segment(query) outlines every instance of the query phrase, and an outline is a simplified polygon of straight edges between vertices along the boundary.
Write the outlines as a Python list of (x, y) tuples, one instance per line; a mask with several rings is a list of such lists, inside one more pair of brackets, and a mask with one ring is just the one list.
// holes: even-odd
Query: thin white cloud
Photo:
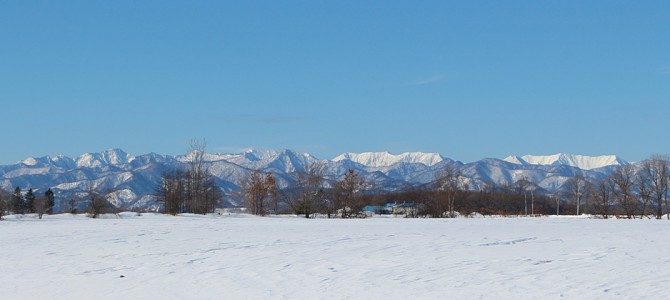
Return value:
[(425, 78), (421, 78), (413, 80), (404, 84), (406, 86), (415, 86), (431, 84), (439, 82), (443, 80), (443, 76), (438, 74)]

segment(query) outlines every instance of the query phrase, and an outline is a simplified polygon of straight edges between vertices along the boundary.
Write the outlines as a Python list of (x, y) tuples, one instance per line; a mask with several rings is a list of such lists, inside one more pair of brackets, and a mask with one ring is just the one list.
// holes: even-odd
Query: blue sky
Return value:
[(73, 156), (118, 147), (136, 155), (151, 152), (176, 155), (187, 151), (190, 139), (206, 139), (209, 152), (236, 152), (246, 147), (306, 151), (320, 158), (331, 158), (342, 152), (385, 151), (396, 153), (411, 151), (437, 152), (465, 163), (487, 157), (503, 158), (508, 155), (569, 153), (589, 155), (615, 154), (632, 161), (643, 159), (654, 153), (669, 153), (668, 118), (670, 106), (670, 1), (188, 1), (1, 1), (0, 6), (0, 141), (0, 164), (13, 163), (26, 157), (62, 154)]

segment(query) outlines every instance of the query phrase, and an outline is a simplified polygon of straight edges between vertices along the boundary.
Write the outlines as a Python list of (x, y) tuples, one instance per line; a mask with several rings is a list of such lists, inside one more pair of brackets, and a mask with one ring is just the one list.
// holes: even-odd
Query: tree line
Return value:
[(362, 207), (367, 204), (366, 184), (355, 170), (348, 170), (340, 179), (329, 183), (323, 175), (324, 165), (319, 163), (313, 163), (308, 166), (306, 170), (298, 171), (293, 174), (293, 181), (287, 188), (279, 189), (272, 173), (263, 173), (257, 169), (240, 182), (241, 190), (239, 195), (248, 211), (254, 214), (263, 216), (269, 214), (291, 213), (309, 218), (317, 214), (323, 214), (329, 218), (334, 217), (349, 218), (361, 216)]
[[(53, 190), (49, 188), (41, 195), (36, 195), (33, 189), (29, 188), (25, 194), (20, 187), (16, 187), (12, 194), (0, 190), (0, 219), (7, 214), (36, 214), (40, 220), (44, 214), (50, 215), (56, 212), (56, 198)], [(61, 201), (59, 209), (59, 212), (76, 214), (80, 212), (86, 213), (89, 217), (96, 218), (102, 214), (119, 212), (110, 201), (113, 190), (106, 193), (91, 188), (86, 191), (84, 196), (73, 195), (66, 201)]]
[(50, 188), (41, 196), (36, 195), (31, 187), (24, 195), (20, 187), (16, 187), (14, 191), (11, 195), (0, 191), (0, 219), (6, 213), (20, 214), (31, 213), (36, 213), (40, 219), (41, 219), (44, 214), (52, 214), (55, 204), (54, 192)]
[(355, 170), (349, 170), (334, 182), (328, 182), (324, 176), (322, 164), (314, 163), (305, 170), (292, 173), (293, 180), (284, 189), (279, 189), (272, 173), (266, 173), (256, 170), (240, 182), (240, 195), (249, 212), (258, 215), (290, 213), (308, 218), (317, 215), (346, 218), (366, 216), (361, 210), (366, 205), (383, 205), (387, 203), (411, 203), (415, 208), (406, 216), (447, 218), (465, 215), (507, 215), (592, 214), (605, 218), (614, 217), (632, 218), (653, 217), (660, 219), (664, 214), (670, 219), (668, 197), (670, 174), (670, 165), (668, 156), (655, 155), (640, 164), (628, 164), (617, 168), (611, 175), (597, 179), (587, 179), (581, 172), (568, 179), (558, 191), (549, 193), (528, 178), (524, 177), (511, 184), (484, 183), (479, 185), (477, 191), (471, 188), (470, 181), (455, 164), (447, 164), (431, 183), (420, 187), (412, 187), (396, 192), (373, 193)]
[(670, 177), (670, 160), (668, 156), (655, 155), (644, 161), (637, 167), (631, 164), (622, 166), (614, 171), (610, 176), (594, 181), (585, 180), (583, 176), (579, 175), (570, 179), (566, 185), (566, 192), (577, 208), (578, 213), (582, 200), (585, 200), (584, 207), (592, 209), (589, 213), (596, 214), (604, 218), (618, 216), (630, 219), (634, 218), (653, 217), (660, 220), (665, 214), (670, 220), (670, 205), (668, 205), (668, 197)]

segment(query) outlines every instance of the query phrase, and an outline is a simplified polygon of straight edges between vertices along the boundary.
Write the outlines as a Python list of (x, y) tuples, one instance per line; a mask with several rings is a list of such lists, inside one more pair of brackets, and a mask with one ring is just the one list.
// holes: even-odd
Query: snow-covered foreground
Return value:
[(319, 298), (388, 299), (508, 299), (567, 298), (571, 299), (654, 298), (663, 297), (670, 283), (669, 222), (652, 220), (607, 220), (555, 218), (411, 219), (373, 218), (351, 220), (232, 216), (225, 217), (141, 215), (123, 214), (120, 219), (90, 219), (83, 216), (58, 215), (39, 220), (29, 217), (0, 221), (0, 292), (2, 299), (311, 299)]

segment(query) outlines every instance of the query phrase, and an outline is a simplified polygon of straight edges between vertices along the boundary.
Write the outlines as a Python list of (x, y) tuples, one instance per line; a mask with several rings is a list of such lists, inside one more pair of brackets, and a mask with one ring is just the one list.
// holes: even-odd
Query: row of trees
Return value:
[(191, 141), (191, 150), (187, 169), (178, 169), (164, 173), (156, 192), (157, 201), (163, 205), (165, 213), (175, 215), (181, 213), (189, 213), (204, 214), (212, 212), (219, 206), (222, 199), (222, 194), (215, 182), (214, 176), (210, 173), (205, 158), (205, 142)]
[(13, 194), (9, 196), (4, 193), (0, 192), (0, 218), (7, 212), (17, 214), (34, 213), (38, 214), (40, 220), (44, 214), (52, 214), (55, 204), (54, 192), (50, 189), (44, 192), (43, 196), (36, 196), (32, 188), (28, 190), (25, 194), (22, 192), (20, 187), (16, 187)]
[[(291, 182), (283, 190), (277, 187), (273, 174), (254, 171), (240, 183), (241, 189), (240, 195), (249, 211), (254, 214), (263, 215), (270, 213), (291, 213), (309, 218), (317, 214), (333, 217), (348, 218), (365, 216), (362, 212), (364, 205), (383, 205), (389, 202), (409, 202), (415, 205), (411, 216), (446, 217), (455, 217), (460, 214), (480, 213), (485, 214), (524, 214), (524, 202), (520, 202), (524, 194), (523, 189), (503, 186), (487, 185), (479, 191), (471, 191), (468, 180), (454, 164), (449, 164), (439, 173), (431, 184), (425, 186), (392, 193), (370, 193), (370, 185), (363, 181), (355, 170), (349, 170), (338, 179), (329, 183), (323, 175), (323, 165), (316, 163), (311, 165), (305, 170), (294, 173)], [(556, 212), (553, 199), (545, 196), (534, 197), (532, 204), (537, 204), (539, 213), (551, 213)], [(563, 208), (570, 208), (569, 204)]]
[(610, 176), (592, 182), (579, 175), (569, 180), (566, 186), (578, 209), (581, 205), (582, 198), (589, 201), (587, 207), (591, 207), (594, 213), (606, 218), (613, 215), (622, 215), (628, 218), (643, 217), (651, 215), (658, 219), (662, 218), (664, 214), (670, 219), (668, 200), (670, 173), (670, 159), (666, 156), (655, 156), (641, 163), (641, 168), (636, 168), (632, 165), (626, 165), (619, 168)]
[[(324, 176), (323, 165), (316, 163), (311, 165), (305, 170), (294, 173), (288, 186), (282, 189), (278, 188), (272, 174), (254, 171), (240, 183), (241, 189), (240, 196), (248, 210), (253, 214), (262, 215), (270, 213), (293, 213), (307, 218), (320, 214), (330, 217), (348, 218), (365, 216), (361, 210), (366, 205), (383, 205), (389, 202), (408, 202), (413, 205), (412, 216), (421, 217), (455, 217), (460, 214), (478, 213), (483, 214), (513, 215), (527, 214), (527, 201), (518, 201), (525, 198), (526, 189), (522, 185), (507, 186), (485, 185), (478, 191), (471, 190), (468, 179), (455, 164), (447, 164), (431, 184), (425, 186), (392, 193), (373, 193), (369, 190), (370, 185), (363, 181), (355, 170), (349, 170), (334, 182), (328, 182)], [(544, 195), (539, 195), (531, 200), (533, 211), (543, 214), (555, 213), (558, 202)], [(570, 205), (564, 205), (562, 212), (573, 207)]]
[(668, 197), (670, 186), (670, 157), (655, 155), (639, 164), (628, 164), (617, 168), (611, 175), (597, 179), (588, 179), (580, 173), (572, 177), (556, 193), (547, 193), (527, 178), (523, 178), (510, 185), (485, 184), (476, 191), (470, 189), (469, 180), (461, 174), (459, 169), (448, 164), (443, 171), (437, 175), (432, 187), (379, 196), (385, 201), (394, 199), (422, 204), (418, 214), (435, 217), (454, 217), (457, 212), (464, 214), (478, 213), (486, 215), (490, 214), (503, 215), (562, 214), (572, 214), (591, 213), (606, 218), (613, 216), (629, 218), (642, 217), (654, 217), (660, 220), (664, 214), (670, 219), (670, 208)]
[(295, 173), (289, 186), (283, 189), (277, 187), (273, 174), (256, 171), (240, 183), (242, 187), (241, 197), (251, 213), (259, 215), (289, 212), (309, 218), (317, 213), (345, 218), (359, 216), (364, 204), (382, 205), (389, 202), (409, 202), (416, 205), (415, 216), (446, 217), (476, 213), (487, 215), (579, 214), (586, 213), (597, 214), (605, 218), (615, 215), (630, 218), (652, 215), (659, 219), (666, 214), (670, 220), (668, 200), (670, 173), (670, 159), (666, 156), (654, 156), (640, 164), (630, 164), (619, 167), (609, 176), (594, 180), (589, 180), (579, 173), (571, 178), (556, 193), (547, 193), (526, 177), (510, 185), (480, 184), (479, 190), (471, 190), (469, 180), (455, 164), (447, 164), (431, 184), (394, 193), (366, 194), (366, 185), (355, 170), (350, 170), (337, 181), (328, 183), (323, 175), (323, 165), (313, 163), (304, 171)]
[(366, 185), (355, 170), (348, 170), (341, 179), (332, 184), (328, 184), (323, 175), (324, 165), (317, 163), (313, 163), (305, 170), (294, 173), (292, 183), (284, 189), (279, 189), (272, 173), (263, 174), (258, 170), (253, 172), (240, 182), (241, 188), (240, 196), (244, 200), (244, 204), (251, 213), (262, 216), (270, 212), (275, 213), (289, 212), (309, 218), (318, 213), (323, 214), (330, 218), (336, 216), (343, 218), (360, 217), (362, 208), (366, 203), (366, 196), (364, 192)]
[[(42, 196), (37, 196), (31, 187), (27, 192), (23, 193), (20, 187), (16, 187), (13, 193), (10, 194), (0, 191), (0, 219), (5, 213), (20, 214), (36, 214), (41, 219), (44, 214), (53, 214), (56, 206), (55, 195), (52, 189), (47, 189)], [(95, 218), (102, 214), (116, 212), (116, 208), (111, 203), (110, 199), (113, 192), (106, 193), (106, 194), (94, 189), (89, 189), (84, 196), (73, 195), (67, 202), (61, 202), (60, 212), (78, 213), (80, 209), (80, 205), (84, 205), (84, 210), (90, 217)]]

